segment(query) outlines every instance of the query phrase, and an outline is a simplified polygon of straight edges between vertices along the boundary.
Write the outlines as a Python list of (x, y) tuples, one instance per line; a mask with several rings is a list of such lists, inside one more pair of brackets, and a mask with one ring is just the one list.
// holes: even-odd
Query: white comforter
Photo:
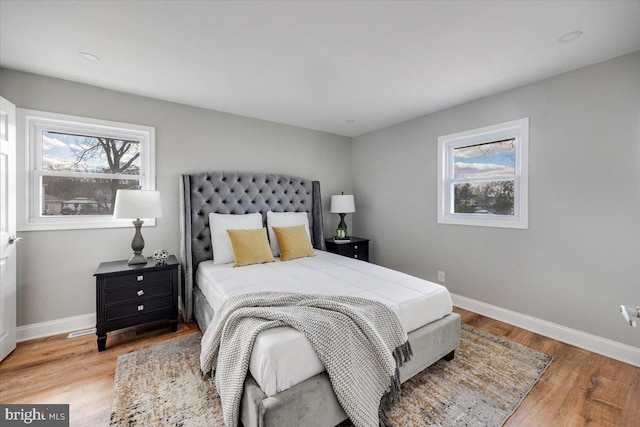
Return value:
[[(452, 312), (452, 301), (447, 289), (440, 285), (376, 265), (321, 251), (315, 251), (317, 256), (282, 262), (278, 259), (272, 263), (232, 268), (232, 264), (215, 265), (210, 261), (200, 263), (197, 274), (196, 282), (214, 310), (218, 310), (224, 301), (234, 295), (251, 292), (266, 291), (297, 292), (315, 294), (328, 294), (363, 297), (381, 302), (391, 308), (401, 320), (407, 333)], [(249, 369), (254, 378), (268, 396), (272, 396), (324, 371), (324, 367), (318, 358), (309, 342), (302, 333), (288, 327), (282, 327), (264, 331), (258, 335), (252, 353)]]

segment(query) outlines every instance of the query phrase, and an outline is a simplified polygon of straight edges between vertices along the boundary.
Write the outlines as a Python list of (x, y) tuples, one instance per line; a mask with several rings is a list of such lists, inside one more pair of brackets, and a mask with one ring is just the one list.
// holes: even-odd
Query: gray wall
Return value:
[[(640, 346), (639, 330), (626, 326), (618, 310), (620, 304), (640, 304), (640, 52), (631, 54), (357, 137), (353, 142), (354, 191), (356, 198), (355, 233), (372, 238), (372, 261), (436, 282), (438, 269), (446, 272), (446, 286), (454, 293), (636, 347)], [(505, 229), (437, 224), (436, 161), (438, 136), (521, 118), (530, 117), (529, 188), (530, 226), (528, 230)]]
[[(179, 250), (179, 174), (215, 170), (270, 172), (293, 175), (321, 181), (325, 211), (325, 226), (330, 236), (338, 221), (328, 212), (330, 195), (351, 191), (351, 138), (228, 114), (107, 90), (72, 82), (4, 69), (0, 69), (0, 94), (18, 107), (152, 126), (156, 128), (156, 156), (157, 188), (162, 194), (163, 216), (157, 220), (157, 226), (144, 228), (145, 254), (150, 255), (155, 248), (165, 248), (177, 255)], [(95, 281), (92, 276), (99, 262), (129, 258), (133, 232), (132, 228), (30, 232), (19, 233), (23, 238), (18, 251), (18, 326), (25, 325), (95, 312)]]

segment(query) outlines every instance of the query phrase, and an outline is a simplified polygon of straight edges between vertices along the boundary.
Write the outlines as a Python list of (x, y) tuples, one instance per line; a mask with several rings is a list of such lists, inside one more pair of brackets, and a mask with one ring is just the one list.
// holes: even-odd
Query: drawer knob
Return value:
[(143, 275), (139, 275), (138, 277), (137, 275), (137, 281), (139, 282), (144, 280), (144, 276)]
[(354, 254), (354, 258), (358, 258), (358, 254)]
[(354, 245), (354, 249), (358, 250), (356, 249), (358, 249), (358, 245)]
[(138, 305), (138, 311), (143, 311), (144, 309), (144, 305)]
[(137, 293), (138, 296), (142, 296), (144, 295), (144, 291), (142, 290), (138, 290)]

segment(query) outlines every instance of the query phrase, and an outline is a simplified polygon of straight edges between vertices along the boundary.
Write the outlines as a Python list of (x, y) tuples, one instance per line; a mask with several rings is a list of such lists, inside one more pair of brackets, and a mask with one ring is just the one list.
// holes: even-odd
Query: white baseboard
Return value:
[(640, 348), (634, 347), (556, 324), (479, 301), (452, 293), (453, 304), (458, 307), (498, 320), (502, 321), (521, 328), (592, 352), (636, 366), (640, 367)]
[(96, 313), (87, 314), (71, 317), (33, 324), (17, 327), (16, 334), (17, 342), (21, 342), (34, 339), (46, 337), (88, 328), (94, 328), (96, 324)]

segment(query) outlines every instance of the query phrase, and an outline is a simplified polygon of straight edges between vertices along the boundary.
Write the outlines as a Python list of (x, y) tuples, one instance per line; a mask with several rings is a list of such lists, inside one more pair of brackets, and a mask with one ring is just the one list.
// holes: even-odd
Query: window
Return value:
[(438, 223), (528, 229), (528, 118), (518, 120), (487, 127), (444, 136), (438, 138)]
[[(25, 195), (24, 199), (25, 213), (20, 230), (42, 230), (115, 227), (131, 226), (131, 221), (112, 218), (116, 190), (137, 188), (155, 190), (154, 161), (154, 128), (29, 110), (19, 110), (23, 123), (27, 142), (25, 156), (29, 167), (25, 182)], [(149, 220), (145, 224), (155, 225), (155, 220)]]

